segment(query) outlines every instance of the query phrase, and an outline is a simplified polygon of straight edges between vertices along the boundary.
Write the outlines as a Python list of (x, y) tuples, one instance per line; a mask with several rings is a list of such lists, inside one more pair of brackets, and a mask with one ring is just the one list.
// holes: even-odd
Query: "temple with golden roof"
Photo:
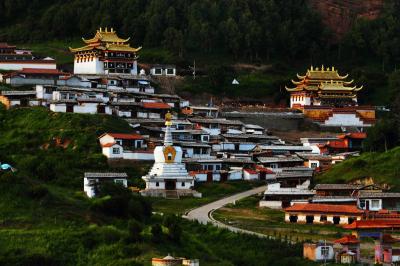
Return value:
[(74, 65), (74, 74), (94, 74), (98, 75), (115, 73), (120, 74), (128, 74), (137, 75), (137, 53), (140, 51), (141, 47), (135, 48), (131, 47), (129, 43), (130, 38), (124, 39), (120, 38), (112, 27), (111, 29), (106, 28), (104, 29), (100, 28), (96, 33), (94, 37), (90, 39), (81, 38), (85, 44), (85, 46), (78, 48), (70, 48), (70, 51), (75, 54)]
[(286, 87), (286, 90), (291, 93), (290, 102), (290, 108), (302, 109), (305, 106), (311, 106), (315, 105), (320, 106), (331, 106), (335, 107), (352, 106), (357, 106), (357, 94), (363, 87), (352, 86), (353, 80), (347, 81), (348, 74), (342, 77), (334, 67), (329, 68), (320, 67), (322, 68), (315, 68), (311, 66), (303, 76), (297, 74), (298, 81), (291, 80), (295, 87), (291, 88)]
[(375, 122), (375, 111), (373, 107), (367, 106), (358, 106), (357, 93), (362, 90), (363, 86), (357, 86), (353, 85), (354, 80), (348, 80), (348, 74), (341, 76), (335, 68), (315, 67), (311, 66), (307, 71), (305, 75), (297, 75), (297, 81), (292, 80), (294, 87), (285, 87), (290, 94), (290, 108), (301, 110), (305, 116), (324, 126), (347, 127), (345, 126), (365, 127), (372, 126)]

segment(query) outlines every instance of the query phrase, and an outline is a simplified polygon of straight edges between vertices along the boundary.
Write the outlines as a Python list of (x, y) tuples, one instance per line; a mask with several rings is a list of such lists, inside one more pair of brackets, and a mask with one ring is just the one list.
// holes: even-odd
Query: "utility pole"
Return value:
[(189, 67), (193, 72), (192, 73), (194, 81), (196, 77), (196, 64), (194, 59), (194, 63), (193, 66), (189, 66)]

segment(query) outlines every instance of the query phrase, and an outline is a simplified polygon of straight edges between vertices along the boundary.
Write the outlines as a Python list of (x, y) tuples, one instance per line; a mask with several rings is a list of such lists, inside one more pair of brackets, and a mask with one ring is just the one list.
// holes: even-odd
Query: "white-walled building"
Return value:
[(90, 39), (83, 39), (85, 46), (78, 48), (70, 48), (70, 51), (75, 54), (74, 65), (74, 73), (77, 74), (93, 74), (92, 75), (121, 73), (134, 75), (138, 75), (137, 64), (137, 53), (142, 47), (136, 48), (130, 47), (129, 39), (121, 39), (112, 28), (109, 30), (100, 28), (96, 33), (94, 37)]
[(176, 76), (176, 66), (174, 65), (152, 65), (150, 69), (150, 75), (155, 76), (161, 76), (172, 77)]
[(119, 184), (125, 187), (128, 187), (127, 180), (128, 177), (126, 173), (96, 173), (88, 172), (84, 174), (84, 191), (87, 195), (90, 198), (94, 197), (98, 193), (99, 187), (100, 184), (106, 182), (113, 182), (117, 184)]
[(146, 184), (146, 190), (141, 191), (141, 195), (179, 198), (179, 196), (188, 195), (192, 195), (198, 197), (202, 195), (193, 190), (194, 184), (194, 179), (187, 171), (184, 163), (182, 163), (182, 158), (183, 152), (181, 147), (174, 146), (171, 132), (172, 116), (169, 112), (166, 116), (166, 120), (165, 124), (166, 126), (164, 142), (163, 146), (157, 146), (154, 151), (155, 164), (147, 175), (142, 177)]

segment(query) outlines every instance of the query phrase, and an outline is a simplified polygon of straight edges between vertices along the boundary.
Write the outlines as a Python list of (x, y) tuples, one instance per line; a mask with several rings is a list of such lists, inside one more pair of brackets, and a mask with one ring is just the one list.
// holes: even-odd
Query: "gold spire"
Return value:
[(168, 110), (168, 112), (165, 116), (165, 125), (167, 126), (171, 126), (172, 124), (172, 115)]

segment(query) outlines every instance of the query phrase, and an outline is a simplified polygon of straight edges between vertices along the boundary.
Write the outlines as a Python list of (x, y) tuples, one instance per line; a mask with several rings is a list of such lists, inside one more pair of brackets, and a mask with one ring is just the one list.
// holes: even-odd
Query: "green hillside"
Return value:
[(317, 183), (345, 183), (359, 179), (367, 178), (371, 177), (378, 184), (387, 184), (391, 186), (393, 190), (400, 191), (400, 180), (399, 176), (400, 172), (400, 146), (388, 151), (389, 152), (364, 153), (359, 157), (353, 158), (340, 163), (325, 173), (317, 177), (315, 181)]
[(204, 226), (172, 216), (163, 216), (152, 215), (151, 202), (118, 186), (106, 185), (102, 187), (100, 198), (88, 199), (82, 191), (82, 177), (84, 171), (128, 171), (130, 185), (140, 185), (139, 178), (148, 167), (133, 165), (126, 169), (110, 169), (101, 153), (96, 137), (105, 131), (130, 132), (130, 128), (124, 120), (110, 116), (53, 113), (44, 108), (21, 108), (7, 111), (0, 108), (0, 161), (10, 163), (17, 168), (16, 172), (0, 172), (0, 265), (149, 265), (152, 256), (164, 256), (168, 254), (193, 258), (199, 258), (202, 265), (260, 265), (260, 261), (265, 265), (310, 265), (301, 259), (301, 247), (266, 239), (238, 235), (209, 226)]

